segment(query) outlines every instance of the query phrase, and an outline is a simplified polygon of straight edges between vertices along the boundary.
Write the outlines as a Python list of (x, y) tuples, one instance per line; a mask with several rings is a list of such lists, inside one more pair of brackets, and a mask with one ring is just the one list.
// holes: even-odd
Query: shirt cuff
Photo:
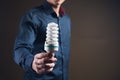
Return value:
[(25, 62), (25, 71), (29, 71), (30, 69), (30, 71), (34, 69), (32, 69), (32, 65), (34, 58), (34, 56), (32, 55), (30, 55), (26, 57)]

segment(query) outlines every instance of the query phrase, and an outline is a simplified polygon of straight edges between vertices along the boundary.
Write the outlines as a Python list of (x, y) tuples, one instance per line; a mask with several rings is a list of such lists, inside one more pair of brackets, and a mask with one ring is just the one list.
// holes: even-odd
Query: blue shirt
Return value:
[[(19, 31), (15, 41), (14, 50), (14, 58), (15, 62), (23, 68), (25, 72), (25, 75), (24, 80), (68, 80), (68, 67), (69, 59), (70, 49), (70, 45), (71, 23), (69, 18), (64, 12), (62, 8), (60, 10), (60, 15), (58, 18), (56, 14), (49, 3), (45, 2), (46, 3), (38, 7), (36, 7), (32, 9), (22, 17), (22, 19), (20, 23)], [(46, 28), (48, 23), (51, 23), (49, 22), (54, 22), (58, 24), (59, 30), (59, 51), (55, 53), (55, 57), (57, 58), (57, 63), (56, 61), (55, 66), (52, 72), (45, 74), (41, 74), (41, 75), (36, 73), (36, 72), (32, 70), (32, 64), (34, 57), (34, 55), (41, 52), (45, 52), (44, 49), (44, 45), (46, 37)]]

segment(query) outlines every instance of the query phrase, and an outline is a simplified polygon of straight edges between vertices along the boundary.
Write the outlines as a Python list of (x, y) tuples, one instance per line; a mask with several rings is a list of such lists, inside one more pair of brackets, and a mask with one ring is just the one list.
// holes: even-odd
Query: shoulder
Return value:
[(65, 13), (64, 18), (71, 23), (71, 19), (69, 15), (67, 13), (66, 15)]
[(38, 16), (43, 14), (44, 12), (42, 4), (41, 6), (38, 6), (31, 9), (26, 12), (25, 13), (22, 17), (21, 21), (24, 22), (28, 21), (33, 23), (37, 23), (41, 21), (37, 21), (39, 20), (39, 17)]
[(38, 15), (42, 14), (44, 12), (42, 4), (41, 6), (38, 6), (31, 9), (26, 12), (23, 16), (28, 16), (32, 18), (33, 18)]
[(70, 20), (70, 16), (66, 14), (64, 16), (65, 18)]

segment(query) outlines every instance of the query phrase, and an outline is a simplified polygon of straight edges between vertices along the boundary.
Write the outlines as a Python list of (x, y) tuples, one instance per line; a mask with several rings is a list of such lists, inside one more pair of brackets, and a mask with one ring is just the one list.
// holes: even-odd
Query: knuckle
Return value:
[(50, 63), (46, 64), (46, 67), (53, 68), (55, 65), (55, 63)]
[(37, 59), (35, 62), (37, 65), (44, 64), (44, 58), (40, 59)]
[(56, 64), (52, 63), (51, 62), (50, 67), (54, 67), (54, 65)]
[(45, 73), (45, 69), (43, 68), (39, 69), (38, 68), (36, 72), (39, 74), (41, 74)]
[(49, 72), (53, 71), (53, 68), (51, 68), (47, 71)]
[(55, 65), (55, 63), (53, 63), (53, 68)]

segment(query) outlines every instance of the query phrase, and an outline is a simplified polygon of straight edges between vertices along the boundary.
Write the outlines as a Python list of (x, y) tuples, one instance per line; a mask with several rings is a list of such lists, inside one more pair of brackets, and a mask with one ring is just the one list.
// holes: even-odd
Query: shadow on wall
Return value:
[(70, 80), (113, 80), (120, 80), (120, 75), (119, 70), (120, 64), (118, 61), (120, 60), (118, 54), (119, 56), (120, 48), (119, 50), (120, 42), (120, 38), (119, 33), (120, 35), (120, 30), (119, 26), (120, 24), (118, 20), (119, 14), (119, 7), (120, 9), (119, 2), (117, 1), (110, 2), (103, 0), (105, 1), (97, 1), (99, 0), (93, 1), (89, 1), (79, 0), (81, 1), (76, 1), (72, 2), (71, 0), (71, 4), (74, 4), (74, 6), (67, 6), (68, 12), (69, 12), (72, 19), (72, 41), (71, 52), (70, 71)]

